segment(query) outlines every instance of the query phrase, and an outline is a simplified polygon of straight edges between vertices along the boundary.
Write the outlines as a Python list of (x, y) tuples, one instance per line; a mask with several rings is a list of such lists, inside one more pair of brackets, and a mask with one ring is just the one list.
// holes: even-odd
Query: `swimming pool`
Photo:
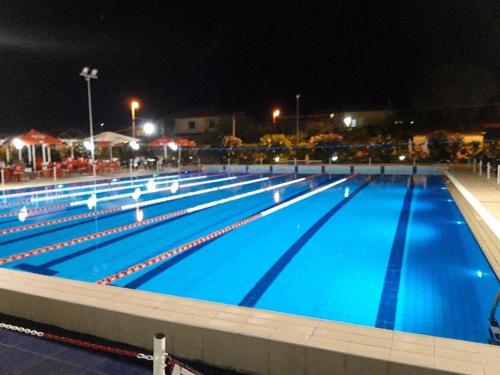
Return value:
[(389, 329), (481, 342), (488, 341), (487, 316), (499, 282), (439, 176), (395, 176), (260, 174), (193, 174), (152, 176), (133, 181), (107, 180), (92, 186), (62, 185), (38, 191), (6, 191), (0, 203), (0, 261), (3, 267), (90, 282), (111, 283), (117, 286)]

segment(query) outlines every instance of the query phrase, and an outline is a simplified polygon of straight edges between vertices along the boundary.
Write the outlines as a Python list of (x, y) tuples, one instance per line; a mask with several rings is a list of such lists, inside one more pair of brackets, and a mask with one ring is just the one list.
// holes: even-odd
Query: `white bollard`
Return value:
[(372, 164), (372, 160), (370, 156), (368, 159), (369, 163), (370, 166)]
[(154, 337), (154, 342), (153, 346), (154, 350), (153, 359), (153, 375), (165, 375), (165, 368), (164, 364), (166, 351), (166, 340), (165, 335), (161, 333), (157, 333)]
[(487, 164), (487, 179), (490, 179), (490, 174), (491, 166), (489, 161)]
[(479, 162), (479, 174), (481, 177), (482, 173), (482, 169), (483, 163), (481, 159)]
[(500, 164), (497, 164), (497, 184), (500, 184), (500, 169), (499, 171), (500, 167)]
[(54, 165), (53, 170), (53, 178), (54, 182), (57, 181), (57, 177), (56, 168)]
[(131, 176), (133, 172), (133, 162), (131, 159), (129, 162), (129, 172)]

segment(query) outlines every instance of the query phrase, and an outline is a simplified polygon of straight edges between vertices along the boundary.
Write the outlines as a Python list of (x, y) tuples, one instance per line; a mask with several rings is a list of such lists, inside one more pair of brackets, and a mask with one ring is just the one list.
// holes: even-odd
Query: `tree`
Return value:
[(281, 160), (285, 160), (289, 159), (292, 143), (291, 139), (287, 136), (283, 134), (268, 134), (260, 137), (260, 144), (266, 148), (266, 161), (273, 161), (278, 156)]
[[(243, 140), (247, 143), (257, 142), (262, 134), (260, 128), (255, 120), (249, 116), (242, 112), (235, 112), (236, 128), (236, 136)], [(233, 114), (222, 117), (216, 126), (216, 132), (220, 138), (228, 135), (232, 135), (232, 130)]]
[(343, 137), (337, 134), (330, 133), (328, 134), (320, 134), (310, 137), (309, 142), (313, 148), (312, 153), (313, 159), (318, 160), (327, 160), (334, 154), (336, 154), (341, 151), (341, 148)]
[(463, 137), (458, 134), (451, 134), (443, 130), (439, 130), (431, 133), (427, 136), (428, 142), (429, 154), (431, 158), (437, 161), (448, 160), (453, 160), (457, 157), (457, 153), (464, 148), (463, 143)]

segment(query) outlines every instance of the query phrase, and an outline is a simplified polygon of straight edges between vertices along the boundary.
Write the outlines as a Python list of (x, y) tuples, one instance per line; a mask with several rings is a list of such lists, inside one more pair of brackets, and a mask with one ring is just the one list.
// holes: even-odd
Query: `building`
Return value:
[(337, 111), (322, 111), (304, 117), (301, 121), (304, 125), (303, 129), (309, 133), (318, 133), (333, 132), (345, 129), (352, 129), (357, 127), (361, 127), (369, 125), (379, 125), (391, 123), (393, 122), (393, 111), (386, 109), (376, 109), (374, 110), (355, 110), (351, 111), (347, 110)]
[(207, 108), (205, 109), (191, 110), (170, 114), (157, 120), (157, 124), (159, 129), (160, 134), (163, 134), (175, 136), (180, 136), (199, 141), (207, 134), (215, 131), (219, 122), (224, 115), (222, 112), (212, 108)]

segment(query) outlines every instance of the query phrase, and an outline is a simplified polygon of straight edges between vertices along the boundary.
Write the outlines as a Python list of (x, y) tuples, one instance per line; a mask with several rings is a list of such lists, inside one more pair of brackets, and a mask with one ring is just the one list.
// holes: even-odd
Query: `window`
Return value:
[(214, 120), (210, 120), (208, 126), (209, 129), (214, 129), (215, 127), (215, 122)]
[(189, 129), (195, 129), (195, 121), (188, 121), (188, 125)]

